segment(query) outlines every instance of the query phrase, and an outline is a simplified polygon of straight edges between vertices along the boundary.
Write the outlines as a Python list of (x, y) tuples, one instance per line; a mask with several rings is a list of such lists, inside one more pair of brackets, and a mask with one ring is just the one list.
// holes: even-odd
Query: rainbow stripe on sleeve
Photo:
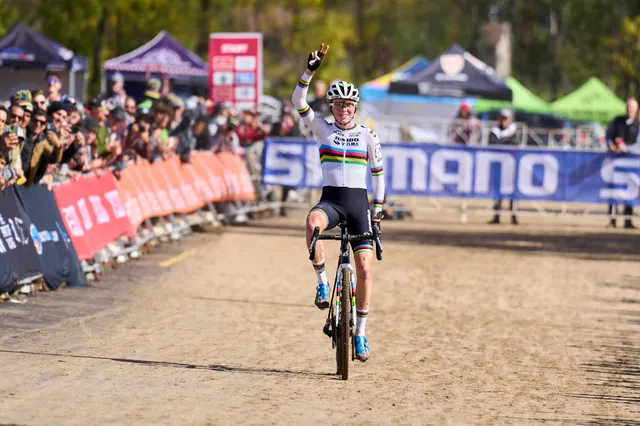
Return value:
[(298, 83), (298, 87), (302, 88), (303, 89), (308, 87), (310, 83), (310, 82), (300, 79)]
[(382, 208), (384, 201), (382, 200), (374, 199), (373, 206), (374, 204), (374, 209), (377, 208)]
[(310, 114), (311, 110), (309, 105), (306, 105), (304, 108), (300, 109), (297, 110), (299, 114), (302, 118), (306, 117)]
[(383, 167), (382, 165), (378, 167), (373, 167), (371, 170), (372, 176), (379, 176), (383, 175)]
[(349, 149), (345, 151), (335, 149), (326, 145), (321, 145), (320, 150), (320, 158), (321, 164), (327, 162), (331, 162), (351, 164), (361, 165), (366, 167), (367, 163), (368, 155), (366, 151), (355, 150)]

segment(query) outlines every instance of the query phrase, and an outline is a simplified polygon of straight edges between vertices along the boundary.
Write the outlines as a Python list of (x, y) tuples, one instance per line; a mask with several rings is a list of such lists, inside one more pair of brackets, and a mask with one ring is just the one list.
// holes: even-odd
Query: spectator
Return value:
[(318, 80), (314, 85), (314, 100), (309, 103), (310, 108), (318, 115), (325, 117), (331, 116), (331, 113), (329, 105), (325, 98), (327, 91), (327, 85), (323, 80)]
[(13, 184), (19, 179), (24, 179), (24, 174), (21, 165), (21, 159), (20, 154), (21, 150), (21, 146), (24, 142), (25, 136), (22, 128), (15, 125), (4, 127), (4, 131), (0, 139), (0, 154), (3, 158), (5, 163), (2, 173), (3, 180), (8, 184)]
[(137, 106), (136, 102), (134, 98), (129, 96), (126, 100), (125, 103), (124, 110), (125, 108), (127, 126), (128, 125), (130, 125), (135, 122), (137, 113)]
[(32, 91), (32, 97), (33, 103), (35, 108), (39, 108), (46, 111), (46, 110), (48, 106), (47, 98), (42, 90), (34, 90), (36, 91)]
[(99, 157), (106, 154), (108, 150), (107, 145), (108, 134), (107, 125), (108, 109), (103, 104), (102, 100), (98, 97), (93, 99), (87, 104), (90, 112), (90, 116), (86, 121), (87, 128), (93, 128), (96, 133), (96, 148), (95, 155)]
[(12, 104), (10, 108), (9, 120), (9, 124), (12, 124), (18, 126), (23, 127), (24, 120), (25, 118), (25, 114), (24, 109), (17, 104)]
[(134, 123), (130, 127), (126, 150), (129, 157), (143, 159), (149, 161), (151, 158), (152, 146), (150, 143), (150, 138), (151, 118), (148, 110), (140, 109), (138, 114)]
[(64, 96), (63, 105), (67, 113), (68, 121), (71, 128), (79, 126), (83, 118), (83, 116), (77, 102), (74, 98), (68, 96)]
[[(638, 117), (638, 101), (634, 98), (627, 99), (627, 115), (615, 117), (610, 123), (607, 129), (606, 136), (606, 142), (610, 152), (624, 155), (629, 152), (628, 146), (638, 144), (637, 140), (640, 135), (640, 123)], [(631, 217), (633, 214), (633, 205), (630, 203), (624, 203), (624, 212), (625, 217), (624, 226), (625, 229), (636, 229), (632, 222)], [(617, 204), (611, 202), (608, 207), (608, 212), (611, 218), (609, 226), (614, 228), (617, 226), (614, 214), (614, 205), (617, 211)]]
[(185, 110), (185, 102), (179, 97), (175, 95), (171, 94), (169, 97), (173, 108), (173, 119), (170, 125), (170, 130), (176, 129), (181, 122), (182, 122), (183, 114)]
[(110, 99), (114, 107), (118, 107), (125, 108), (125, 103), (127, 99), (127, 95), (124, 88), (125, 81), (123, 75), (119, 72), (115, 72), (112, 77), (112, 84), (110, 92)]
[(451, 139), (453, 143), (473, 145), (473, 144), (477, 144), (481, 123), (473, 113), (471, 105), (466, 101), (461, 104), (457, 117), (451, 126)]
[[(296, 121), (290, 109), (285, 107), (282, 110), (280, 121), (274, 124), (271, 131), (270, 136), (291, 137), (301, 137), (302, 133), (300, 129), (296, 124)], [(283, 204), (287, 199), (291, 191), (295, 191), (295, 187), (286, 186), (282, 186), (281, 201)], [(286, 217), (287, 213), (285, 208), (281, 206), (280, 213), (281, 216)]]
[(240, 145), (238, 136), (236, 132), (239, 123), (236, 118), (230, 117), (225, 125), (221, 126), (212, 148), (213, 153), (222, 152), (229, 152), (239, 156), (240, 153)]
[(176, 134), (171, 134), (179, 140), (176, 147), (176, 153), (180, 158), (183, 163), (189, 163), (191, 151), (198, 148), (198, 147), (203, 148), (206, 141), (210, 145), (207, 129), (207, 116), (201, 115), (195, 119), (185, 128)]
[(241, 147), (248, 147), (259, 141), (264, 140), (265, 136), (270, 133), (270, 127), (259, 122), (258, 118), (260, 114), (257, 110), (253, 109), (249, 110), (246, 110), (242, 112), (240, 125), (236, 129), (240, 142)]
[[(512, 114), (510, 110), (506, 109), (502, 109), (500, 112), (497, 123), (491, 130), (489, 138), (489, 145), (513, 145), (517, 144), (516, 133), (516, 125), (512, 121)], [(500, 224), (500, 211), (502, 208), (502, 199), (498, 198), (494, 202), (493, 208), (495, 213), (493, 218), (488, 224)], [(517, 218), (515, 212), (516, 202), (512, 198), (510, 201), (510, 210), (512, 213), (511, 222), (514, 226), (518, 224)]]
[(36, 108), (33, 113), (32, 118), (27, 129), (27, 136), (21, 155), (23, 169), (25, 176), (29, 176), (34, 147), (46, 137), (45, 132), (47, 125), (47, 116), (45, 111), (39, 108)]
[(62, 82), (61, 77), (59, 73), (54, 71), (48, 71), (45, 78), (45, 81), (47, 85), (47, 90), (46, 97), (49, 103), (56, 102), (60, 101), (62, 96), (61, 89), (62, 91)]
[(29, 124), (31, 118), (31, 114), (33, 110), (33, 108), (31, 92), (27, 90), (18, 90), (14, 95), (12, 99), (12, 103), (19, 106), (24, 110), (24, 114), (21, 126), (26, 129)]
[[(27, 185), (31, 185), (40, 182), (47, 173), (49, 166), (57, 164), (62, 160), (63, 150), (63, 137), (67, 135), (68, 129), (66, 123), (66, 112), (60, 102), (53, 102), (49, 108), (48, 114), (51, 125), (47, 126), (46, 130), (42, 130), (41, 111), (34, 115), (34, 120), (37, 120), (38, 130), (33, 130), (33, 144), (29, 168), (29, 173), (27, 177)], [(44, 136), (39, 135), (44, 131)]]

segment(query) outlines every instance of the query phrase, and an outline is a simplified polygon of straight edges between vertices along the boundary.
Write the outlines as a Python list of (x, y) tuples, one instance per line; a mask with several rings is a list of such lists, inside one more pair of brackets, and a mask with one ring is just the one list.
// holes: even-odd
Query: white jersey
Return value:
[(306, 101), (306, 96), (311, 76), (305, 73), (300, 80), (294, 92), (292, 100), (304, 122), (313, 132), (318, 146), (323, 177), (325, 186), (356, 188), (367, 188), (366, 176), (368, 167), (370, 167), (374, 189), (374, 214), (381, 210), (384, 199), (383, 157), (379, 140), (374, 131), (364, 126), (360, 125), (347, 130), (340, 129), (335, 123), (330, 124), (323, 118), (315, 114)]

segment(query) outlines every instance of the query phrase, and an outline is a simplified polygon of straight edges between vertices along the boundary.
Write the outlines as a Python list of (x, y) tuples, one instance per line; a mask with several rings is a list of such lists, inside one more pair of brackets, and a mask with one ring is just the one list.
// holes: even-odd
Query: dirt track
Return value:
[[(640, 413), (640, 234), (529, 226), (460, 225), (425, 221), (385, 223), (385, 260), (375, 264), (375, 289), (368, 328), (374, 357), (365, 364), (352, 364), (350, 381), (335, 380), (331, 344), (321, 331), (325, 315), (313, 307), (314, 277), (303, 247), (302, 219), (271, 220), (225, 231), (223, 235), (197, 235), (114, 272), (91, 289), (67, 289), (34, 297), (25, 305), (0, 305), (0, 422), (29, 425), (146, 424), (517, 424), (636, 424)], [(195, 247), (167, 269), (158, 267), (158, 263)], [(335, 266), (336, 247), (328, 246), (329, 264)]]

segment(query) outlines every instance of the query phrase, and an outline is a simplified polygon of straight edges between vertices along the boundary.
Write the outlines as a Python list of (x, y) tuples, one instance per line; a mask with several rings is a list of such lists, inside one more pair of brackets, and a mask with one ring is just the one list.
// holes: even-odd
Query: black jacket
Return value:
[(630, 124), (626, 124), (627, 116), (618, 116), (611, 121), (607, 129), (606, 136), (607, 143), (613, 143), (618, 138), (622, 138), (626, 145), (631, 145), (635, 143), (640, 129), (640, 122), (637, 118)]

